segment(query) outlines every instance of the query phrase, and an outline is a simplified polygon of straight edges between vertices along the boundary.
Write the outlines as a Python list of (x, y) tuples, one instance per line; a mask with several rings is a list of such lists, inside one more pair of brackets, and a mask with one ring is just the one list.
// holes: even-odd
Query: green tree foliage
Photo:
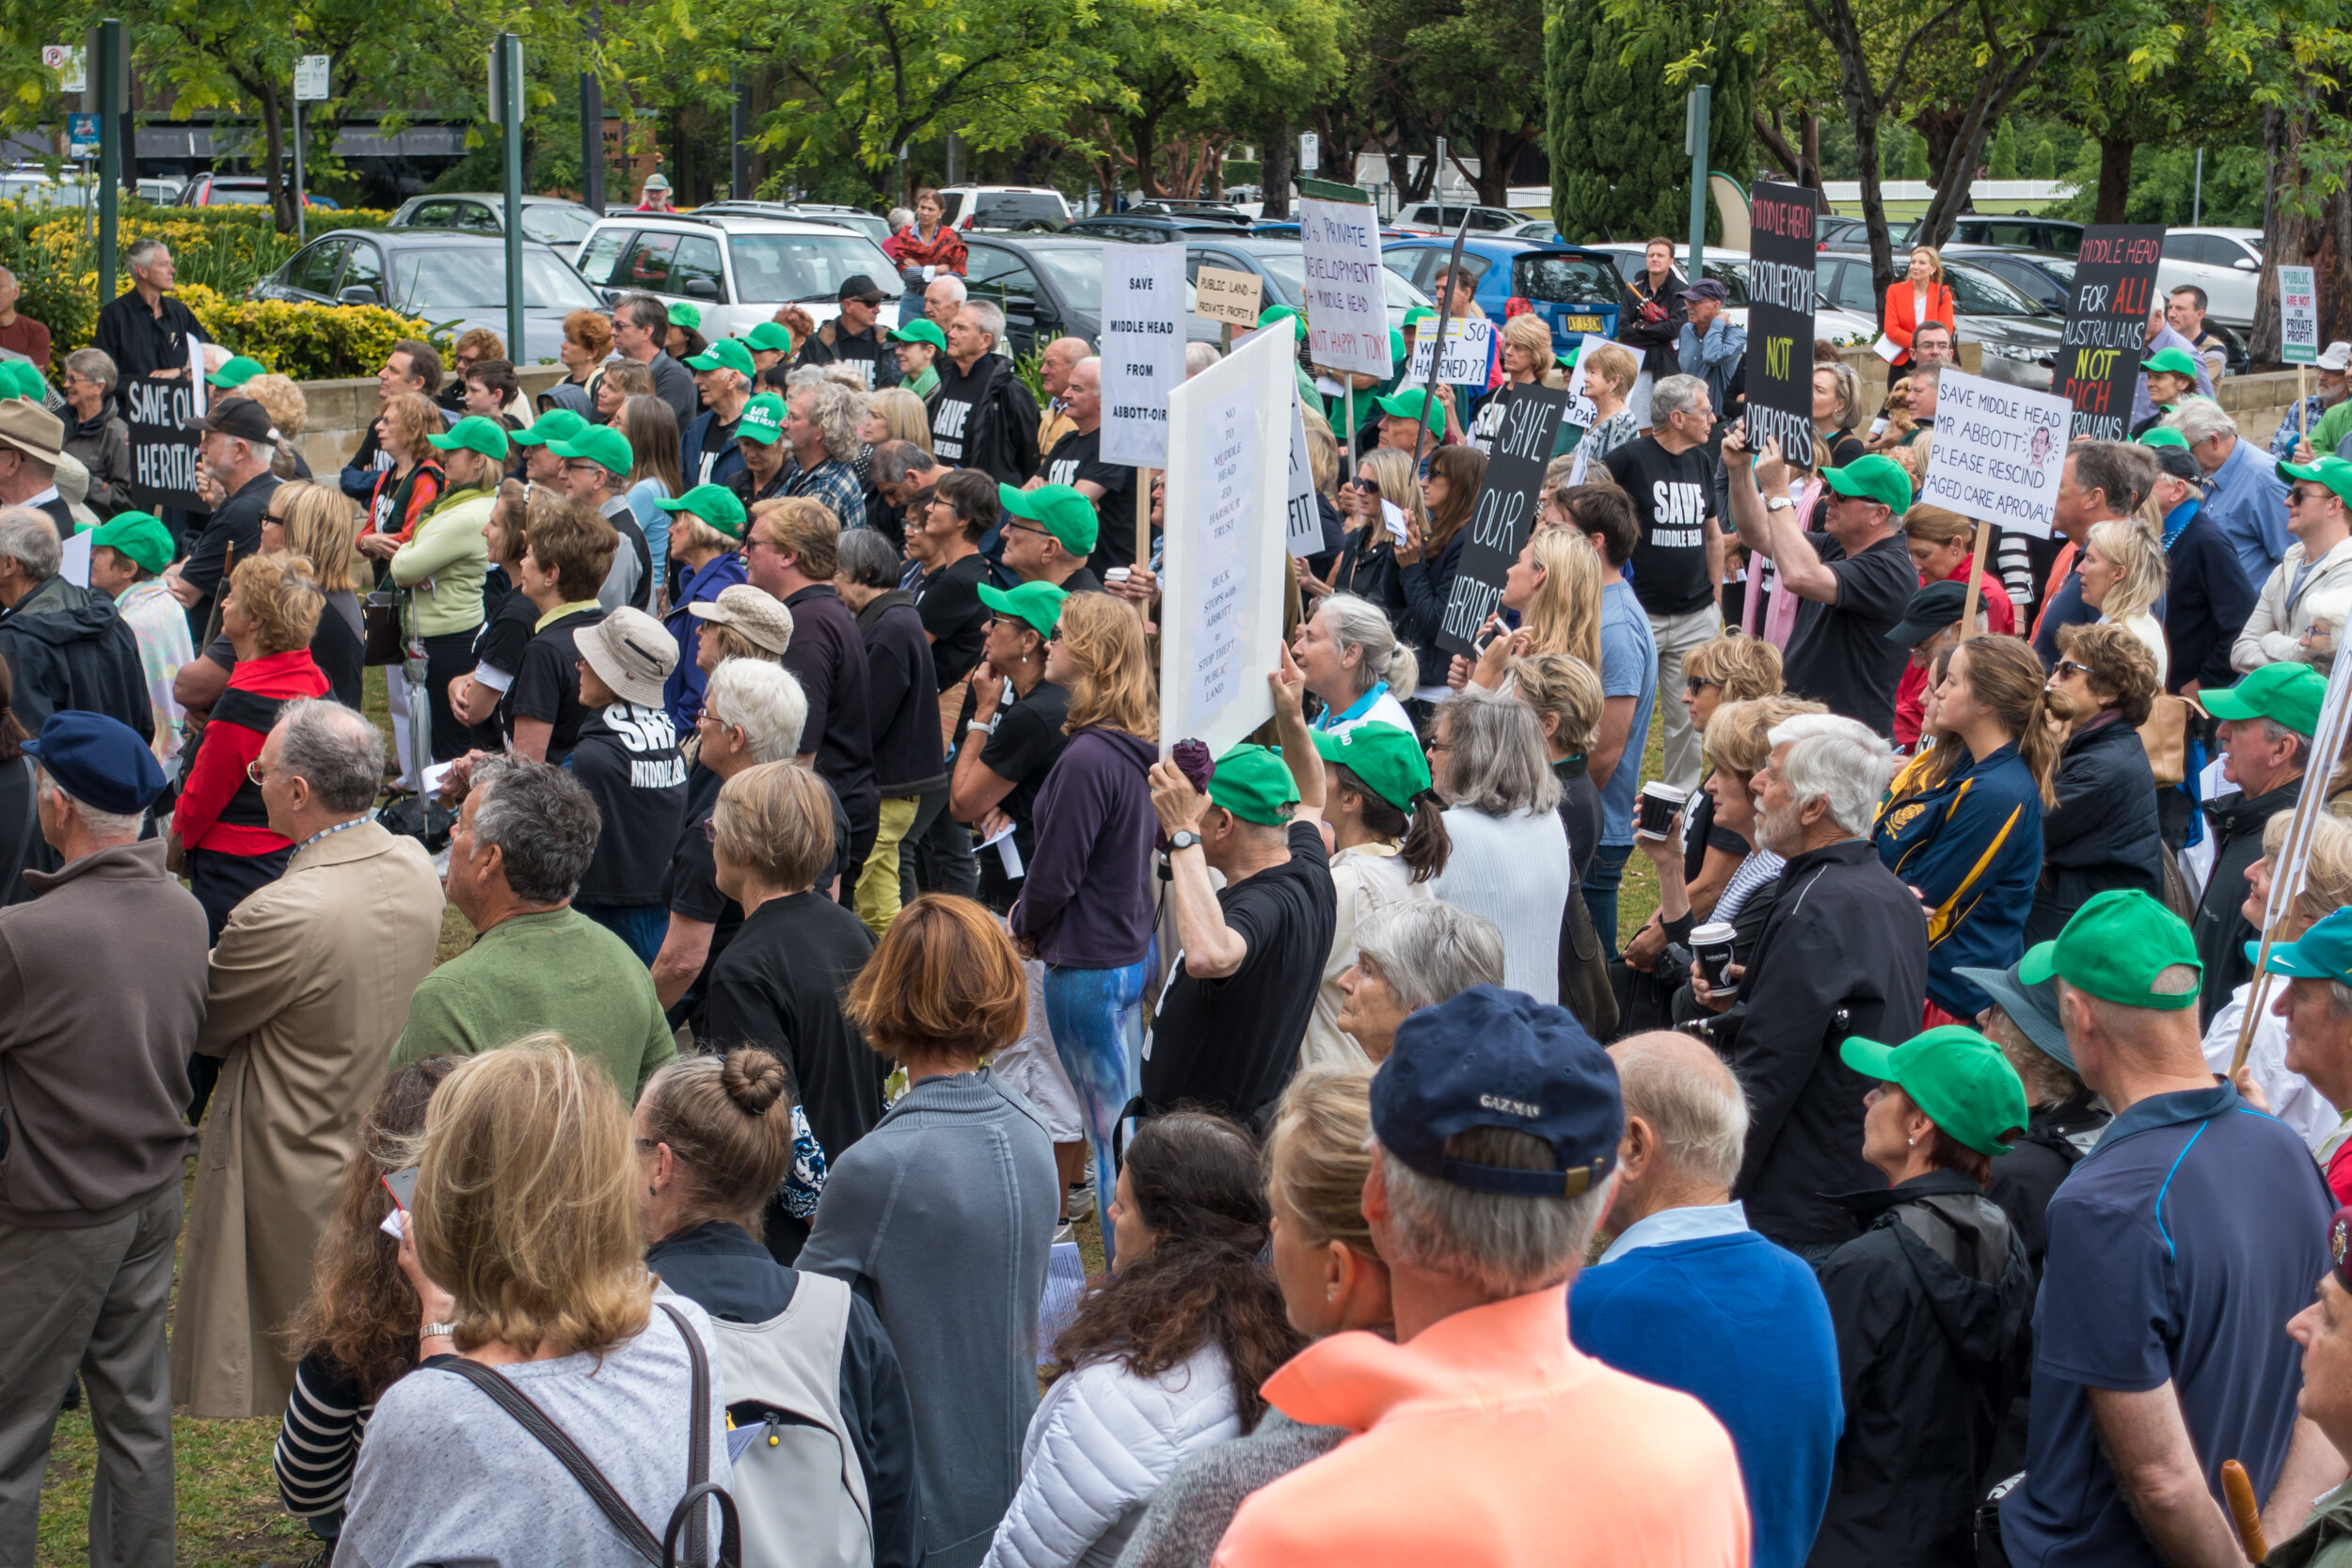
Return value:
[(1902, 178), (1907, 181), (1923, 182), (1929, 179), (1931, 174), (1927, 144), (1924, 138), (1913, 135), (1907, 139), (1902, 160)]
[[(1712, 86), (1708, 166), (1745, 181), (1754, 160), (1754, 65), (1733, 25), (1693, 0), (1664, 6), (1655, 27), (1629, 27), (1594, 0), (1563, 0), (1547, 28), (1546, 54), (1554, 221), (1563, 234), (1576, 239), (1639, 238), (1657, 232), (1678, 234), (1688, 227), (1691, 161), (1683, 150), (1686, 93), (1703, 81)], [(1720, 218), (1709, 203), (1707, 221), (1709, 240), (1720, 238)]]
[(2013, 119), (2004, 118), (1996, 130), (1991, 147), (1988, 161), (1988, 176), (1996, 180), (2014, 180), (2020, 177), (2020, 152), (2019, 138)]
[(2030, 167), (2030, 178), (2037, 181), (2049, 181), (2057, 178), (2057, 155), (2051, 139), (2044, 136), (2036, 141), (2032, 149)]

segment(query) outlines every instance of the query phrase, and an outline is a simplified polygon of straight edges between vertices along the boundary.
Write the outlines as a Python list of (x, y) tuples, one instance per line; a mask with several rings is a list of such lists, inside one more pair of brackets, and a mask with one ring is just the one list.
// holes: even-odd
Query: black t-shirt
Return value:
[(601, 824), (594, 857), (575, 896), (576, 903), (597, 906), (659, 904), (666, 872), (675, 852), (687, 798), (686, 767), (679, 754), (674, 722), (664, 709), (621, 703), (587, 715), (569, 760), (572, 772), (597, 802)]
[(521, 668), (523, 654), (533, 634), (533, 628), (540, 612), (520, 591), (509, 591), (476, 635), (473, 650), (476, 664), (506, 675), (511, 680)]
[(1136, 468), (1104, 462), (1101, 456), (1101, 430), (1089, 433), (1073, 432), (1063, 436), (1046, 456), (1041, 472), (1046, 483), (1073, 485), (1081, 479), (1103, 486), (1104, 493), (1096, 502), (1100, 527), (1096, 546), (1088, 562), (1097, 574), (1112, 566), (1135, 564)]
[(874, 770), (870, 667), (862, 636), (853, 618), (831, 583), (818, 583), (800, 590), (785, 601), (794, 619), (794, 634), (782, 662), (800, 682), (809, 708), (802, 741), (803, 752), (814, 752), (816, 770), (826, 779), (862, 830), (878, 822), (880, 796)]
[(1222, 979), (1201, 979), (1185, 973), (1180, 954), (1158, 1010), (1150, 1057), (1142, 1065), (1142, 1092), (1159, 1111), (1192, 1102), (1241, 1120), (1255, 1120), (1276, 1101), (1295, 1068), (1336, 927), (1336, 895), (1320, 830), (1307, 823), (1293, 823), (1287, 832), (1291, 859), (1216, 893), (1225, 921), (1248, 943), (1241, 969)]
[(575, 635), (580, 628), (599, 623), (606, 612), (597, 607), (564, 616), (534, 634), (524, 647), (514, 683), (503, 700), (502, 728), (511, 740), (517, 720), (534, 720), (552, 723), (545, 760), (560, 765), (573, 749), (590, 711), (580, 698)]
[(1896, 697), (1909, 651), (1884, 635), (1901, 621), (1919, 585), (1917, 569), (1906, 550), (1904, 535), (1898, 531), (1850, 560), (1830, 534), (1809, 532), (1807, 539), (1838, 580), (1839, 594), (1836, 606), (1800, 598), (1785, 657), (1786, 686), (1790, 694), (1822, 702), (1832, 712), (1854, 719), (1891, 738)]
[[(998, 705), (994, 733), (988, 736), (979, 758), (981, 764), (1014, 785), (999, 805), (1015, 825), (1011, 841), (1025, 870), (1035, 853), (1034, 817), (1036, 802), (1046, 777), (1069, 739), (1063, 730), (1069, 701), (1067, 691), (1042, 681), (1026, 696)], [(999, 849), (993, 847), (978, 851), (981, 895), (989, 907), (1000, 912), (1009, 911), (1020, 891), (1018, 882), (1007, 877)]]
[(1689, 613), (1714, 602), (1715, 589), (1706, 564), (1706, 531), (1714, 509), (1710, 457), (1703, 446), (1671, 455), (1652, 437), (1640, 437), (1616, 449), (1602, 462), (1629, 498), (1640, 526), (1640, 537), (1630, 558), (1633, 592), (1646, 613), (1661, 616)]
[(1687, 815), (1684, 879), (1686, 883), (1697, 881), (1703, 871), (1707, 851), (1712, 848), (1743, 860), (1752, 850), (1749, 842), (1728, 828), (1714, 823), (1714, 797), (1703, 787), (1692, 795), (1686, 809)]
[(963, 679), (979, 660), (990, 612), (977, 595), (977, 587), (989, 578), (989, 565), (983, 555), (973, 554), (923, 575), (912, 590), (914, 603), (932, 641), (932, 656), (939, 687), (943, 691)]
[(1068, 578), (1060, 585), (1066, 594), (1091, 593), (1103, 593), (1106, 592), (1100, 578), (1089, 565), (1081, 565)]
[[(674, 1025), (683, 1022), (698, 1010), (713, 966), (733, 939), (743, 919), (741, 908), (720, 890), (716, 879), (715, 848), (705, 831), (714, 813), (723, 782), (715, 772), (698, 763), (689, 768), (682, 818), (674, 851), (660, 882), (660, 899), (674, 914), (713, 926), (712, 939), (700, 974), (668, 1016)], [(837, 793), (828, 784), (834, 816), (834, 858), (816, 881), (815, 890), (823, 894), (848, 868), (851, 840), (850, 821)]]

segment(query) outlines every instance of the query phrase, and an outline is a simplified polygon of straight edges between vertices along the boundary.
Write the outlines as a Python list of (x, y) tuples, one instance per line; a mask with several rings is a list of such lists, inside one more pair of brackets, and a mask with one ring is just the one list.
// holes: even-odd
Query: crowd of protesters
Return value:
[[(377, 417), (340, 473), (310, 477), (298, 386), (196, 342), (163, 245), (146, 239), (60, 390), (0, 368), (0, 1562), (30, 1561), (59, 1409), (89, 1409), (92, 1561), (175, 1561), (174, 1419), (277, 1418), (276, 1483), (318, 1564), (733, 1561), (911, 1565), (2231, 1563), (2352, 1560), (2352, 765), (2318, 752), (2336, 636), (2352, 603), (2352, 463), (2313, 428), (2264, 453), (2214, 399), (2197, 315), (2152, 320), (2139, 428), (2067, 448), (2052, 542), (2001, 536), (1979, 562), (1969, 520), (1915, 501), (1956, 331), (1937, 253), (1922, 246), (1885, 303), (1897, 370), (1879, 428), (1848, 365), (1817, 365), (1811, 461), (1746, 434), (1742, 333), (1657, 241), (1584, 372), (1598, 418), (1565, 436), (1478, 653), (1441, 638), (1502, 404), (1561, 378), (1539, 324), (1506, 322), (1489, 384), (1426, 389), (1327, 373), (1295, 341), (1324, 548), (1287, 563), (1267, 726), (1219, 754), (1162, 726), (1157, 649), (1164, 493), (1102, 459), (1102, 365), (1080, 338), (1043, 343), (1034, 390), (929, 190), (886, 245), (898, 286), (852, 277), (821, 325), (803, 305), (737, 339), (646, 294), (564, 322), (564, 378), (532, 396), (493, 333), (387, 354)], [(206, 380), (195, 490), (140, 508), (118, 404), (124, 378)], [(1656, 910), (1620, 922), (1637, 850)]]

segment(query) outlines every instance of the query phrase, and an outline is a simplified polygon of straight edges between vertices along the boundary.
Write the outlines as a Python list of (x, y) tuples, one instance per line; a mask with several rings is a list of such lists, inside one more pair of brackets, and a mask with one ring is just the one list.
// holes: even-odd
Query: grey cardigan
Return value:
[(1331, 1450), (1348, 1434), (1344, 1427), (1302, 1425), (1270, 1405), (1254, 1432), (1221, 1443), (1184, 1461), (1153, 1496), (1120, 1557), (1117, 1568), (1208, 1568), (1234, 1514), (1249, 1495)]
[(872, 1304), (898, 1353), (914, 1407), (928, 1568), (971, 1568), (982, 1560), (1021, 1481), (1023, 1441), (1036, 1404), (1039, 1315), (1060, 1201), (1051, 1137), (1041, 1117), (1018, 1092), (984, 1068), (973, 1073), (925, 1079), (909, 1089), (872, 1130), (834, 1164), (798, 1267), (847, 1280)]

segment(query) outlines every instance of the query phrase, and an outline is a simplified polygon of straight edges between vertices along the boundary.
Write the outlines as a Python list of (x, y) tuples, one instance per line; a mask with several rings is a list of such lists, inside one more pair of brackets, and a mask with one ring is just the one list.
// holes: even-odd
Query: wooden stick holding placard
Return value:
[(1152, 483), (1158, 470), (1149, 467), (1137, 468), (1137, 522), (1135, 531), (1135, 570), (1147, 571), (1149, 567), (1151, 546)]
[(1438, 303), (1439, 309), (1432, 355), (1432, 368), (1426, 382), (1417, 432), (1411, 453), (1416, 474), (1420, 472), (1422, 443), (1427, 436), (1449, 326), (1453, 319), (1451, 302), (1456, 291), (1454, 279), (1458, 277), (1470, 212), (1466, 208), (1454, 240), (1445, 276), (1448, 283)]
[(1979, 519), (1976, 528), (1963, 617), (1961, 623), (1963, 642), (1977, 634), (1977, 616), (1979, 605), (1985, 558), (1988, 550), (1991, 527), (1990, 521)]
[[(2288, 832), (2272, 875), (2272, 898), (2278, 907), (2278, 920), (2265, 909), (2244, 1014), (2232, 1061), (2233, 1074), (2247, 1062), (2256, 1026), (2267, 1012), (2270, 988), (2266, 960), (2287, 911), (2305, 886), (2316, 819), (2327, 809), (2328, 790), (2306, 787), (2292, 809)], [(2331, 673), (2329, 699), (2323, 703), (2320, 721), (2308, 754), (2316, 758), (2341, 757), (2348, 732), (2352, 732), (2352, 702), (2337, 703), (2334, 683), (2339, 671)]]

